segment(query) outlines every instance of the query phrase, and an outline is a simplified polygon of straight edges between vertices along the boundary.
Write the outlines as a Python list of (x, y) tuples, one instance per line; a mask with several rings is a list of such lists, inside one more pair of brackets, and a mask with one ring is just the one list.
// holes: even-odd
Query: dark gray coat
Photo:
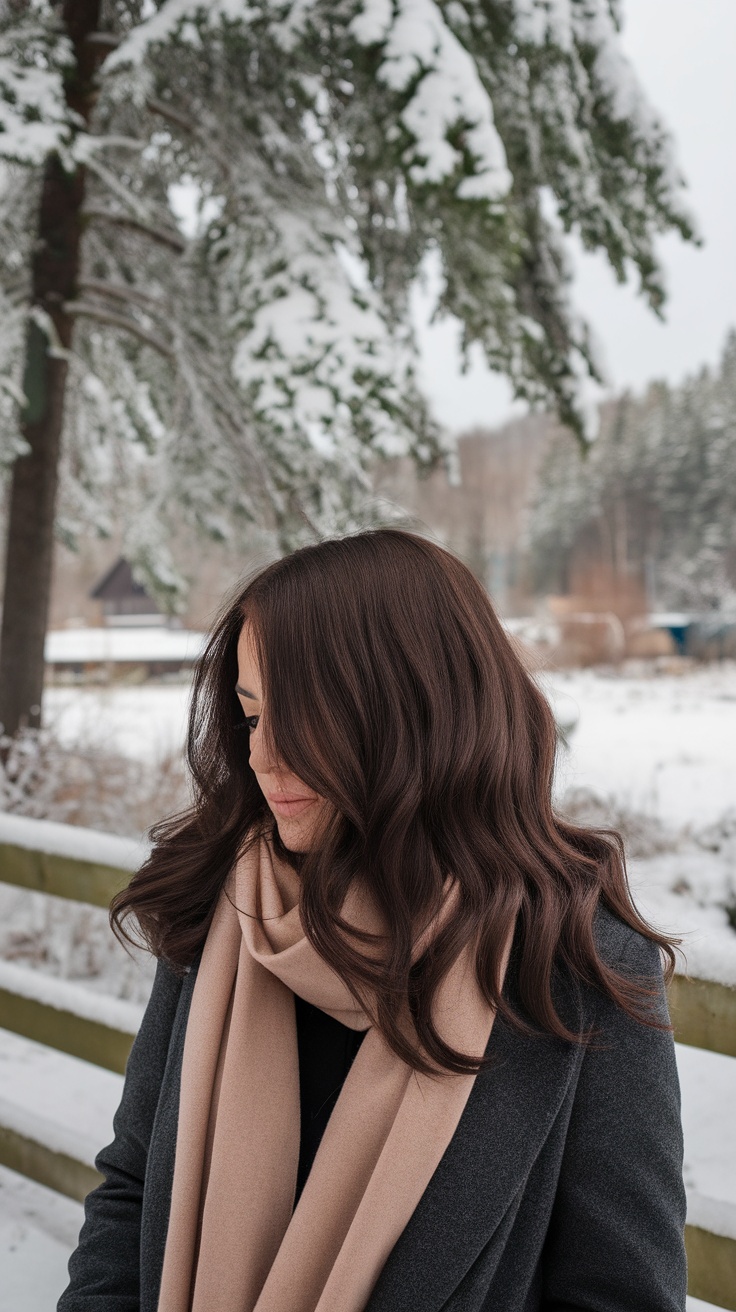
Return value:
[[(457, 1129), (417, 1208), (393, 1249), (366, 1306), (366, 1312), (658, 1312), (685, 1312), (686, 1279), (679, 1088), (672, 1035), (634, 1022), (599, 993), (560, 982), (557, 1003), (567, 1022), (594, 1019), (602, 1037), (589, 1049), (541, 1037), (526, 1038), (497, 1018), (487, 1049), (495, 1064), (477, 1077)], [(156, 1312), (172, 1185), (182, 1051), (196, 969), (181, 981), (160, 963), (145, 1017), (129, 1058), (122, 1100), (114, 1121), (115, 1140), (96, 1159), (105, 1181), (87, 1197), (79, 1245), (69, 1262), (70, 1281), (56, 1312)], [(661, 1014), (666, 1014), (658, 951), (604, 910), (598, 916), (598, 940), (604, 957), (635, 974), (652, 976), (659, 982)], [(504, 990), (513, 1003), (517, 998), (514, 956)]]

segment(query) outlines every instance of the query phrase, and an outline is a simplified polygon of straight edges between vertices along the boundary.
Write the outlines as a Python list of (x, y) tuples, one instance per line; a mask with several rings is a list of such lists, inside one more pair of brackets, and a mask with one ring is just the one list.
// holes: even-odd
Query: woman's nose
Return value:
[(276, 767), (276, 763), (271, 760), (265, 746), (263, 730), (260, 721), (255, 730), (251, 733), (249, 738), (250, 760), (251, 768), (257, 773), (263, 774), (272, 772)]

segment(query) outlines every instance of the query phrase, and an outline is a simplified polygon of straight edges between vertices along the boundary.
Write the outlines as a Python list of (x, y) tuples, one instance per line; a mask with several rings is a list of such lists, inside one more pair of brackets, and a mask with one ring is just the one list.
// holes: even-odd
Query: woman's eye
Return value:
[(245, 722), (249, 733), (254, 732), (257, 726), (259, 720), (259, 716), (255, 715), (248, 717), (246, 717)]

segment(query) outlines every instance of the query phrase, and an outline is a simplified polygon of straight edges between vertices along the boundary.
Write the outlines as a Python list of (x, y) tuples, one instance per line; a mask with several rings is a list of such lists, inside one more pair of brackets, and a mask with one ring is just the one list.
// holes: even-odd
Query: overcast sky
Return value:
[[(664, 324), (637, 298), (633, 285), (618, 286), (603, 258), (587, 254), (572, 245), (577, 273), (573, 299), (595, 329), (612, 391), (628, 386), (638, 391), (653, 377), (677, 381), (703, 364), (716, 363), (728, 328), (736, 325), (736, 144), (736, 0), (625, 0), (623, 43), (647, 95), (674, 135), (678, 161), (688, 183), (688, 199), (705, 242), (701, 249), (692, 248), (673, 235), (659, 240), (669, 294)], [(424, 384), (440, 420), (456, 431), (478, 424), (497, 424), (524, 407), (512, 405), (509, 386), (477, 361), (469, 375), (461, 376), (457, 364), (457, 328), (449, 323), (422, 330)]]

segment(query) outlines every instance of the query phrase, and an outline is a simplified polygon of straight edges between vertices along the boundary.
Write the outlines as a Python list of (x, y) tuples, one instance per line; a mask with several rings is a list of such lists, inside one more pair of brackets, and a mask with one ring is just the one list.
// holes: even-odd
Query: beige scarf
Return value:
[[(195, 982), (184, 1048), (173, 1190), (158, 1312), (361, 1312), (391, 1250), (411, 1216), (454, 1133), (476, 1077), (447, 1073), (431, 1077), (411, 1071), (372, 1027), (359, 1048), (332, 1113), (297, 1206), (293, 1212), (300, 1141), (300, 1099), (294, 992), (355, 1030), (371, 1025), (336, 972), (318, 955), (305, 936), (299, 914), (299, 875), (276, 855), (270, 841), (261, 837), (239, 860), (218, 903)], [(437, 991), (434, 1016), (440, 1035), (459, 1050), (478, 1056), (485, 1051), (494, 1017), (475, 980), (471, 948), (460, 954)], [(341, 911), (350, 924), (385, 933), (365, 895), (351, 890)], [(437, 918), (417, 940), (415, 955), (452, 909), (458, 886), (454, 883)]]

